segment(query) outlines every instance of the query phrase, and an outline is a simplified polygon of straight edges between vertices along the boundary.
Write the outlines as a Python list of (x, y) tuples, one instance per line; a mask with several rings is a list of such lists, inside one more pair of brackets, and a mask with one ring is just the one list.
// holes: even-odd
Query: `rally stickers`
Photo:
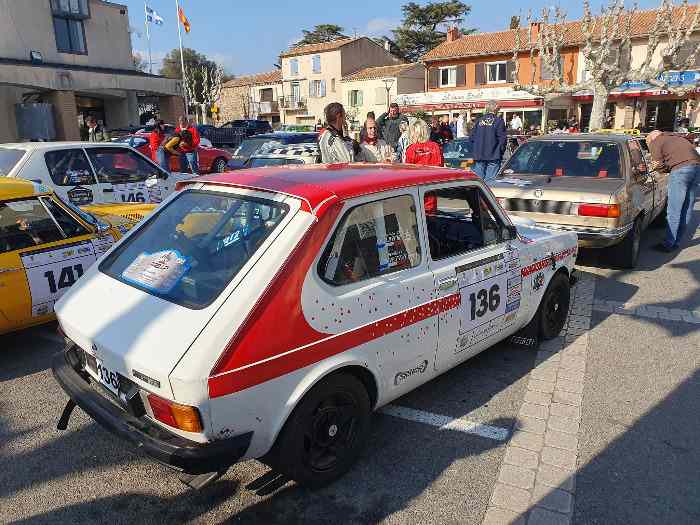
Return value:
[(157, 293), (167, 294), (176, 286), (191, 267), (188, 258), (184, 256), (177, 250), (164, 250), (150, 254), (146, 252), (139, 255), (122, 273), (122, 277), (127, 281)]

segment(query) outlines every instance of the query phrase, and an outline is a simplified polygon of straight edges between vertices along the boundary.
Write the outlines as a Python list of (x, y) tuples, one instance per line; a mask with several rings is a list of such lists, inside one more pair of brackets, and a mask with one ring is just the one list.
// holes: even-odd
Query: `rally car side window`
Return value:
[(449, 188), (443, 188), (427, 192), (424, 197), (424, 203), (430, 250), (432, 259), (437, 260), (442, 259), (485, 247), (500, 242), (499, 233), (503, 227), (499, 219), (479, 189), (474, 187), (460, 186)]
[(318, 272), (326, 283), (338, 286), (357, 282), (419, 265), (421, 260), (417, 224), (416, 209), (413, 197), (405, 195), (358, 205), (352, 208), (345, 213), (327, 246), (319, 262)]
[(99, 182), (103, 183), (120, 184), (138, 182), (142, 182), (152, 176), (158, 176), (160, 173), (157, 167), (147, 161), (142, 157), (136, 153), (128, 149), (116, 148), (89, 148), (87, 151), (96, 173)]
[(17, 200), (0, 203), (0, 253), (8, 252), (32, 247), (60, 240), (64, 238), (54, 221), (44, 207), (37, 198)]
[(90, 233), (85, 227), (76, 220), (66, 211), (50, 198), (44, 196), (41, 200), (54, 218), (67, 237), (74, 237)]
[(47, 167), (52, 180), (57, 186), (67, 186), (90, 185), (95, 184), (94, 177), (90, 165), (84, 152), (81, 148), (74, 149), (47, 151), (44, 156)]

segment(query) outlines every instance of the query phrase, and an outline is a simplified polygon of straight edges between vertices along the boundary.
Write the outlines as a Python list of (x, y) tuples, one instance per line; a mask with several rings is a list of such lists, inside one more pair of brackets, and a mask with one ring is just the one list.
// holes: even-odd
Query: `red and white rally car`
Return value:
[[(54, 375), (71, 399), (58, 425), (64, 429), (75, 403), (107, 429), (131, 442), (151, 457), (190, 475), (189, 485), (202, 486), (241, 459), (260, 458), (289, 477), (312, 487), (327, 484), (349, 469), (367, 439), (371, 412), (516, 332), (549, 339), (560, 333), (568, 313), (570, 284), (577, 248), (576, 235), (513, 225), (483, 181), (465, 171), (413, 166), (356, 164), (270, 167), (202, 177), (181, 183), (180, 189), (103, 257), (54, 307), (68, 344), (53, 364)], [(108, 296), (111, 308), (95, 308)]]

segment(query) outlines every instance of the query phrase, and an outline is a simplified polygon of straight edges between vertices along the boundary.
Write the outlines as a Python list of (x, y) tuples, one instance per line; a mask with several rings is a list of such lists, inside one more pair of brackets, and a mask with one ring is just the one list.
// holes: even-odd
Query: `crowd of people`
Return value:
[(169, 173), (171, 164), (171, 157), (179, 158), (180, 171), (186, 173), (199, 174), (199, 167), (197, 149), (200, 143), (200, 136), (197, 129), (185, 115), (178, 118), (178, 126), (173, 134), (168, 134), (163, 120), (156, 121), (149, 135), (149, 142), (151, 158)]

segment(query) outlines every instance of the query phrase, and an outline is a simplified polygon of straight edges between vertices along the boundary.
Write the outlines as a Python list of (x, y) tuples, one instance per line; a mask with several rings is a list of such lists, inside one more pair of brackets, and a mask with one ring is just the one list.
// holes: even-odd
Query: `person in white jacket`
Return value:
[(467, 117), (465, 111), (461, 111), (457, 119), (456, 126), (456, 138), (460, 138), (468, 136), (467, 123)]
[(394, 158), (394, 149), (382, 139), (378, 138), (378, 131), (375, 119), (369, 118), (365, 121), (364, 128), (364, 138), (360, 145), (360, 153), (356, 158), (357, 161), (372, 162), (391, 162)]

